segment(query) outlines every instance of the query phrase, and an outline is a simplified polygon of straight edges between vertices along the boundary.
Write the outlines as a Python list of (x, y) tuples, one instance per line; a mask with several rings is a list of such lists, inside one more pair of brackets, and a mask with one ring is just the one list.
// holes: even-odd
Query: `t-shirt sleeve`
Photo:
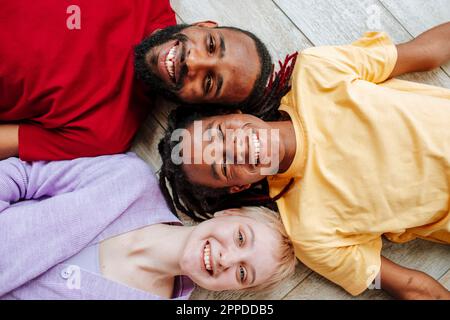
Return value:
[(381, 265), (381, 256), (382, 240), (379, 238), (366, 243), (344, 247), (332, 248), (319, 248), (312, 246), (296, 246), (296, 253), (300, 261), (316, 272), (345, 289), (346, 291), (355, 296), (360, 294), (368, 288), (379, 273)]
[(47, 161), (62, 160), (69, 160), (81, 157), (90, 157), (120, 153), (126, 151), (129, 146), (123, 145), (117, 141), (108, 141), (102, 137), (96, 135), (88, 129), (76, 128), (48, 129), (44, 128), (37, 124), (19, 124), (19, 159), (26, 161), (36, 161), (43, 160)]
[(309, 61), (308, 58), (315, 62), (313, 66), (324, 74), (328, 74), (333, 79), (338, 75), (350, 75), (357, 79), (361, 79), (375, 83), (379, 83), (388, 79), (394, 69), (397, 59), (397, 49), (387, 34), (383, 32), (366, 32), (364, 36), (350, 45), (338, 46), (329, 46), (310, 48), (301, 53), (304, 61)]

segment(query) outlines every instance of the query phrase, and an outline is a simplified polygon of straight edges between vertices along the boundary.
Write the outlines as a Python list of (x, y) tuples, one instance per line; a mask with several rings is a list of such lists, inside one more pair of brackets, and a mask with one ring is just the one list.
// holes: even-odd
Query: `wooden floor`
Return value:
[[(346, 0), (342, 1), (332, 0), (170, 0), (180, 22), (189, 23), (205, 20), (215, 20), (221, 25), (230, 25), (247, 29), (255, 33), (266, 43), (274, 58), (279, 59), (290, 53), (303, 50), (308, 47), (332, 44), (345, 44), (356, 40), (365, 30), (384, 30), (398, 43), (407, 41), (433, 26), (450, 20), (450, 0), (403, 0)], [(248, 294), (236, 292), (213, 293), (198, 288), (193, 295), (192, 299), (355, 299), (335, 285), (310, 270), (300, 263), (294, 276), (276, 290), (267, 294)], [(415, 241), (402, 245), (394, 244), (384, 241), (383, 255), (404, 266), (424, 271), (437, 279), (450, 290), (450, 247), (422, 241)], [(157, 171), (161, 163), (157, 151), (157, 144), (165, 127), (166, 117), (170, 108), (166, 102), (162, 101), (139, 134), (133, 149)], [(450, 88), (450, 63), (432, 72), (405, 75), (404, 79)], [(390, 299), (381, 290), (368, 290), (356, 299)]]

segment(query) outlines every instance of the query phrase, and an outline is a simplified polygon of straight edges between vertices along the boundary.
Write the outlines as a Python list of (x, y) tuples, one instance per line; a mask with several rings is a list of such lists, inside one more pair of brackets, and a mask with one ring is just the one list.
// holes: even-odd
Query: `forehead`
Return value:
[[(182, 139), (181, 148), (183, 154), (182, 158), (183, 162), (181, 165), (184, 172), (188, 180), (197, 184), (203, 185), (215, 188), (219, 188), (223, 187), (214, 177), (212, 169), (212, 165), (203, 161), (203, 149), (212, 142), (202, 138), (204, 133), (213, 124), (214, 118), (205, 118), (205, 119), (194, 121), (187, 127)], [(194, 128), (202, 128), (198, 131)], [(199, 160), (195, 161), (197, 157)]]
[[(199, 50), (208, 51), (208, 38), (212, 34), (219, 47), (220, 39), (223, 39), (224, 54), (215, 63), (213, 70), (214, 74), (222, 76), (222, 92), (217, 102), (232, 103), (243, 101), (250, 95), (261, 70), (261, 65), (255, 41), (246, 34), (240, 31), (226, 28), (210, 28), (193, 26), (187, 28), (182, 32), (190, 39), (193, 45)], [(194, 87), (187, 86), (180, 91), (180, 95), (190, 95)]]
[(239, 31), (227, 29), (215, 29), (216, 32), (223, 35), (224, 41), (226, 48), (226, 54), (219, 65), (220, 69), (218, 71), (223, 73), (223, 76), (229, 81), (225, 81), (223, 89), (225, 94), (232, 94), (241, 98), (238, 100), (245, 100), (251, 92), (258, 76), (260, 72), (261, 66), (255, 43), (249, 36)]
[(252, 218), (243, 217), (247, 221), (243, 220), (251, 226), (254, 236), (254, 245), (252, 249), (251, 256), (252, 257), (251, 262), (256, 274), (256, 281), (253, 285), (258, 285), (263, 283), (266, 281), (275, 273), (279, 263), (279, 257), (280, 237), (276, 231), (263, 222)]

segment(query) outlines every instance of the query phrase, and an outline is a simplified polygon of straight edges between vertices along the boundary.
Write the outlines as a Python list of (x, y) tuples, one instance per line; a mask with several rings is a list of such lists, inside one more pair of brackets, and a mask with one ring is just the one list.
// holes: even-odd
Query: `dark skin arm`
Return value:
[(4, 124), (0, 126), (0, 160), (19, 155), (18, 154), (18, 132), (19, 126), (14, 124)]
[(425, 273), (419, 271), (406, 268), (394, 263), (387, 258), (381, 257), (381, 273), (380, 277), (381, 281), (381, 288), (389, 293), (393, 298), (408, 300), (450, 300), (450, 292), (436, 280)]
[(428, 71), (438, 67), (450, 60), (450, 22), (447, 22), (431, 29), (421, 34), (416, 38), (408, 42), (396, 46), (397, 48), (398, 58), (393, 71), (389, 77), (395, 77), (409, 72)]
[[(438, 67), (450, 60), (450, 26), (450, 22), (435, 27), (421, 34), (416, 38), (408, 42), (396, 46), (398, 56), (396, 64), (390, 77), (394, 77), (411, 72), (428, 71)], [(419, 271), (406, 268), (396, 264), (386, 258), (382, 257), (381, 268), (381, 287), (391, 295), (396, 298), (401, 299), (439, 299), (450, 300), (450, 292), (437, 281), (428, 275)]]

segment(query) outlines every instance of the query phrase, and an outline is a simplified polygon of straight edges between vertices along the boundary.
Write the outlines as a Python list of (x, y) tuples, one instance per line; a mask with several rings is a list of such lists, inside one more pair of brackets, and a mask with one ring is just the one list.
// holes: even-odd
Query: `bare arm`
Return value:
[(398, 60), (390, 77), (395, 77), (405, 73), (421, 71), (428, 71), (438, 67), (450, 60), (450, 22), (447, 22), (431, 29), (421, 34), (416, 38), (408, 42), (397, 45)]
[(437, 281), (435, 279), (424, 273), (419, 271), (406, 268), (394, 263), (386, 258), (382, 257), (381, 264), (381, 287), (395, 298), (411, 300), (416, 299), (435, 299), (450, 300), (450, 292)]
[(19, 126), (17, 125), (3, 124), (5, 125), (0, 125), (0, 160), (8, 158), (14, 156), (18, 156), (18, 132)]

